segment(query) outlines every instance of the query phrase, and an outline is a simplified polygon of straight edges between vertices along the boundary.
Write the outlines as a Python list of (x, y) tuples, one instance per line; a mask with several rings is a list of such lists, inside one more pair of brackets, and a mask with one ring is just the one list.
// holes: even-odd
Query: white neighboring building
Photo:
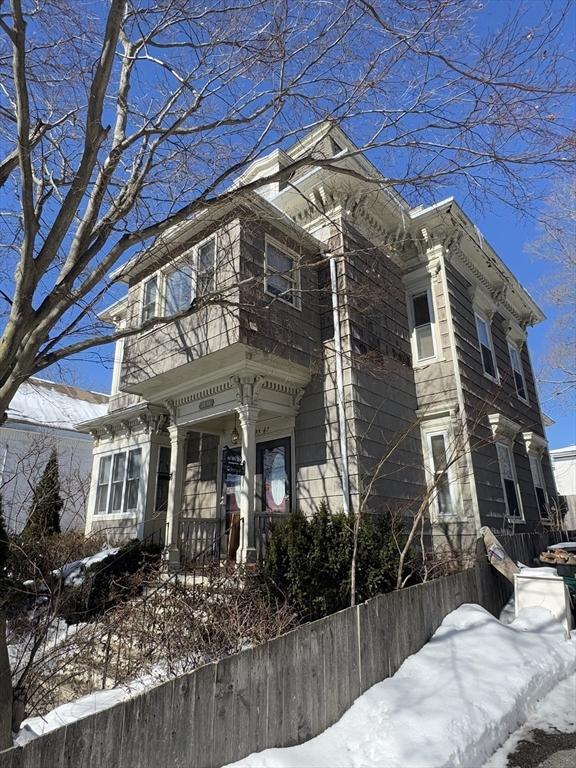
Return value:
[(550, 452), (556, 485), (558, 493), (565, 498), (567, 506), (567, 513), (564, 521), (565, 527), (569, 530), (576, 530), (576, 444), (562, 448), (551, 450)]
[(6, 420), (0, 427), (0, 485), (5, 521), (9, 529), (18, 532), (25, 524), (30, 506), (33, 489), (45, 468), (51, 450), (54, 446), (58, 453), (61, 486), (64, 505), (61, 515), (61, 530), (83, 529), (92, 462), (92, 436), (76, 431), (76, 423), (104, 415), (107, 409), (108, 396), (59, 383), (34, 378), (22, 384), (9, 407)]

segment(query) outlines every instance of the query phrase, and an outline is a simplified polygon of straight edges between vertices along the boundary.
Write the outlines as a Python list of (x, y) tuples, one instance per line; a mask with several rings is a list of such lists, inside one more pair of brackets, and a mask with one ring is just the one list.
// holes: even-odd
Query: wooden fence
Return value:
[[(511, 586), (486, 563), (481, 561), (468, 570), (407, 589), (375, 597), (358, 606), (302, 626), (267, 643), (207, 665), (147, 691), (109, 709), (87, 717), (0, 754), (0, 768), (156, 768), (216, 768), (264, 748), (295, 745), (318, 734), (337, 721), (358, 696), (374, 684), (394, 674), (407, 657), (422, 648), (446, 615), (463, 603), (478, 603), (497, 616), (511, 593)], [(512, 556), (527, 563), (557, 537), (554, 533), (539, 535), (524, 534), (500, 539)]]

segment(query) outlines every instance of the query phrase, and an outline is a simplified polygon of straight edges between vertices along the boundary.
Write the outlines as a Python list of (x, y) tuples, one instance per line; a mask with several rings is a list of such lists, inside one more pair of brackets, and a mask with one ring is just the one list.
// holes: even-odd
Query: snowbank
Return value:
[(90, 566), (105, 559), (110, 556), (119, 553), (119, 548), (106, 547), (92, 555), (76, 561), (68, 563), (61, 568), (53, 572), (53, 574), (63, 579), (66, 586), (80, 586), (84, 579), (84, 573)]
[(15, 745), (23, 745), (38, 736), (42, 735), (73, 722), (111, 707), (136, 695), (158, 683), (157, 679), (150, 675), (127, 685), (112, 689), (102, 690), (86, 695), (71, 702), (61, 705), (43, 716), (37, 716), (28, 718), (23, 722), (20, 730), (14, 740)]
[(573, 674), (559, 683), (537, 706), (526, 722), (524, 726), (517, 730), (494, 754), (485, 765), (484, 768), (508, 768), (508, 757), (522, 740), (529, 738), (531, 731), (539, 729), (549, 732), (557, 732), (572, 733), (576, 724), (576, 713), (575, 709), (576, 697), (576, 674)]
[(509, 625), (504, 625), (478, 605), (463, 605), (447, 616), (429, 643), (406, 660), (395, 676), (374, 686), (358, 699), (339, 722), (311, 741), (295, 747), (266, 750), (234, 763), (234, 768), (362, 768), (371, 766), (381, 768), (476, 768), (484, 763), (507, 737), (523, 723), (536, 702), (546, 694), (557, 681), (576, 669), (576, 639), (566, 641), (561, 627), (546, 610), (539, 608), (525, 611)]

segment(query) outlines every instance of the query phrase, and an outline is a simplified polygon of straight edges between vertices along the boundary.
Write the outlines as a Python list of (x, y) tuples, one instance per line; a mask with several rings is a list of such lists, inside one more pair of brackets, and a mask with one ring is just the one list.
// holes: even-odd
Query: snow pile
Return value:
[(531, 732), (535, 729), (551, 732), (573, 733), (576, 725), (576, 713), (575, 709), (576, 697), (576, 674), (573, 674), (559, 683), (537, 706), (524, 725), (511, 736), (494, 754), (485, 765), (484, 768), (507, 768), (508, 762), (508, 757), (522, 740), (529, 738)]
[(546, 610), (539, 608), (525, 610), (512, 624), (504, 625), (478, 605), (463, 605), (447, 616), (429, 643), (416, 654), (408, 658), (394, 677), (377, 684), (360, 697), (337, 723), (315, 738), (295, 747), (267, 750), (234, 763), (235, 768), (320, 768), (354, 768), (374, 766), (390, 768), (478, 768), (526, 718), (536, 702), (546, 694), (557, 681), (576, 669), (576, 640), (565, 641), (563, 629)]
[(85, 571), (92, 565), (103, 560), (112, 555), (115, 555), (119, 550), (119, 548), (104, 547), (102, 550), (92, 555), (76, 561), (68, 563), (61, 568), (53, 572), (54, 575), (63, 579), (65, 586), (79, 586), (83, 583)]

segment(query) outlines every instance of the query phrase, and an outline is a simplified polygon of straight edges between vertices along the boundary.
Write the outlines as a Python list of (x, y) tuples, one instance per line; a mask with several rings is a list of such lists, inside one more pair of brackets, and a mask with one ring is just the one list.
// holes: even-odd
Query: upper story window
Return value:
[(190, 264), (185, 263), (180, 265), (165, 275), (165, 314), (169, 315), (178, 313), (189, 307), (192, 300), (192, 268)]
[(197, 277), (196, 282), (196, 296), (204, 296), (214, 291), (215, 287), (215, 263), (216, 247), (215, 238), (211, 239), (197, 247), (196, 270)]
[(137, 510), (141, 469), (141, 449), (138, 448), (101, 457), (99, 465), (96, 494), (95, 509), (95, 514), (121, 514)]
[(142, 306), (142, 321), (144, 322), (158, 315), (158, 276), (155, 275), (144, 283), (143, 289)]
[(517, 347), (510, 343), (509, 344), (509, 352), (516, 390), (518, 397), (525, 402), (528, 403), (527, 393), (523, 369), (519, 351)]
[(417, 361), (424, 361), (435, 357), (436, 353), (434, 335), (434, 315), (431, 294), (429, 289), (412, 296), (410, 300), (413, 329), (414, 344), (415, 348)]
[(486, 318), (476, 313), (475, 317), (478, 339), (480, 346), (483, 368), (485, 375), (497, 381), (498, 379), (497, 369), (490, 324)]
[(513, 520), (523, 520), (523, 514), (520, 493), (516, 473), (512, 449), (511, 445), (500, 442), (496, 442), (496, 446), (503, 490), (507, 517)]
[(296, 264), (295, 257), (273, 241), (267, 238), (265, 250), (265, 291), (293, 306), (300, 309), (299, 274)]
[(176, 262), (153, 276), (143, 284), (142, 295), (142, 323), (162, 313), (169, 316), (179, 313), (187, 309), (195, 298), (211, 293), (215, 289), (216, 255), (216, 238), (212, 237), (195, 247)]

